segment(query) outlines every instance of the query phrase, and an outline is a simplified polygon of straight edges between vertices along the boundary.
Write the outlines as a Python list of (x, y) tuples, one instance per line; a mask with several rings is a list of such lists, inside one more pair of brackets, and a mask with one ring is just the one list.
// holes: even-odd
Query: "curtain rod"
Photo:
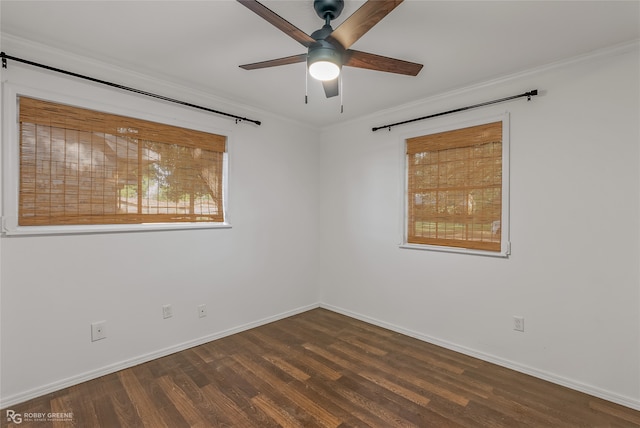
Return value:
[(392, 127), (418, 121), (440, 116), (489, 105), (503, 102), (523, 97), (527, 97), (527, 101), (530, 101), (532, 96), (538, 95), (538, 90), (536, 89), (524, 93), (491, 101), (481, 103), (469, 106), (459, 108), (426, 116), (382, 126), (372, 128), (373, 133), (378, 130), (388, 128), (390, 131), (391, 127)]
[(52, 71), (83, 79), (98, 83), (119, 89), (128, 91), (158, 99), (193, 108), (228, 117), (234, 118), (237, 123), (241, 121), (251, 122), (257, 125), (261, 125), (261, 121), (251, 119), (197, 105), (160, 95), (133, 88), (102, 80), (83, 75), (38, 63), (8, 55), (4, 52), (0, 52), (0, 56), (2, 60), (2, 68), (7, 68), (7, 59)]

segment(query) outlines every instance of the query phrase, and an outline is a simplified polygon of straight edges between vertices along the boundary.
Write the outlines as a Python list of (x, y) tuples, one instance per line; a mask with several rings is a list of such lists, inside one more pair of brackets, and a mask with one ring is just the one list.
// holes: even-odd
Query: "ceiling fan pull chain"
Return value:
[(305, 104), (308, 104), (308, 71), (306, 66), (305, 69)]
[(343, 100), (343, 93), (344, 95), (343, 86), (343, 79), (344, 77), (342, 73), (339, 77), (340, 91), (340, 105), (341, 103), (340, 109), (340, 111), (341, 115), (344, 111)]

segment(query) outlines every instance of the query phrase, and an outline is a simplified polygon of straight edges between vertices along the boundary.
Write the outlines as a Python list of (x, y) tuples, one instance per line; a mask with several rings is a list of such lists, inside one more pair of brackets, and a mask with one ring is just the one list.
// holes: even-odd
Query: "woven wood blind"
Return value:
[(413, 138), (406, 140), (408, 175), (408, 226), (407, 241), (411, 243), (495, 251), (501, 251), (502, 179), (502, 121)]
[(21, 97), (19, 101), (20, 143), (20, 179), (18, 224), (22, 226), (161, 223), (170, 222), (224, 222), (222, 181), (224, 154), (226, 150), (226, 137), (198, 131), (29, 98)]

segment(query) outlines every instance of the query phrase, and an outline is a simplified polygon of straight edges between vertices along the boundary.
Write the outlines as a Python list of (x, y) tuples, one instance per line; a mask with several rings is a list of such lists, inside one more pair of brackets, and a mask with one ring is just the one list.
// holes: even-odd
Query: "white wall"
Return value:
[[(137, 362), (313, 306), (318, 304), (582, 390), (640, 409), (640, 229), (639, 74), (637, 45), (576, 62), (462, 90), (318, 132), (290, 121), (118, 70), (31, 46), (8, 47), (3, 39), (3, 49), (51, 64), (236, 113), (263, 120), (263, 125), (240, 124), (212, 115), (37, 71), (11, 62), (1, 80), (157, 115), (230, 135), (230, 229), (0, 238), (0, 349), (1, 407)], [(402, 233), (402, 135), (499, 113), (511, 113), (511, 239), (514, 252), (509, 259), (398, 249)], [(522, 100), (373, 133), (371, 127), (536, 89), (543, 93), (529, 102)], [(91, 344), (89, 323), (107, 319), (108, 339)], [(525, 316), (525, 333), (512, 330), (512, 315)], [(167, 302), (174, 306), (174, 318), (162, 320), (160, 307)], [(195, 305), (208, 304), (208, 317), (198, 320)]]
[[(321, 136), (321, 218), (319, 283), (324, 306), (443, 345), (632, 406), (640, 409), (640, 293), (639, 266), (640, 130), (638, 44), (474, 87), (328, 129)], [(511, 231), (512, 255), (506, 259), (397, 248), (402, 236), (403, 170), (402, 135), (496, 114), (511, 112)], [(536, 88), (542, 92), (530, 102), (521, 100), (375, 132), (370, 128), (524, 92)], [(513, 330), (513, 315), (525, 316), (525, 333)]]
[[(247, 123), (235, 124), (233, 120), (37, 70), (12, 61), (2, 75), (5, 84), (18, 85), (122, 108), (127, 112), (151, 113), (168, 121), (229, 135), (230, 170), (229, 209), (230, 229), (145, 232), (1, 238), (1, 394), (3, 407), (52, 390), (246, 327), (317, 306), (316, 273), (318, 218), (318, 152), (318, 133), (303, 126), (256, 111), (221, 105), (216, 101), (131, 74), (101, 68), (70, 56), (66, 67), (93, 75), (110, 75), (111, 79), (179, 98), (264, 121), (262, 127)], [(25, 45), (11, 50), (46, 64), (62, 61)], [(90, 322), (107, 320), (107, 339), (92, 343), (90, 339)], [(162, 304), (173, 304), (173, 318), (162, 320)], [(196, 305), (207, 304), (208, 317), (198, 319)], [(2, 141), (5, 146), (16, 141)]]

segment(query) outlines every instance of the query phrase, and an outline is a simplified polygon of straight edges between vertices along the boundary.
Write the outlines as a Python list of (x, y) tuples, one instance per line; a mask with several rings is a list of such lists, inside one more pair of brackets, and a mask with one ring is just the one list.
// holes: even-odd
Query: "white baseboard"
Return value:
[(320, 307), (338, 313), (372, 324), (439, 346), (520, 372), (634, 409), (640, 411), (640, 401), (553, 374), (452, 343), (354, 312), (328, 304), (320, 303), (315, 303), (245, 324), (229, 329), (172, 346), (61, 380), (0, 399), (0, 408), (6, 408), (46, 394), (150, 361), (187, 349), (298, 314)]
[(319, 307), (320, 303), (315, 303), (288, 311), (272, 316), (238, 326), (230, 329), (208, 335), (155, 351), (80, 374), (63, 379), (35, 388), (0, 399), (0, 408), (6, 408), (40, 396), (60, 390), (90, 380), (147, 362), (228, 336), (257, 327), (314, 309)]
[(488, 354), (420, 333), (392, 324), (338, 307), (332, 305), (321, 303), (319, 307), (354, 318), (381, 327), (457, 352), (529, 375), (578, 391), (636, 410), (640, 410), (640, 400), (635, 399), (617, 394), (613, 392), (582, 383), (574, 380), (565, 378), (561, 376)]

